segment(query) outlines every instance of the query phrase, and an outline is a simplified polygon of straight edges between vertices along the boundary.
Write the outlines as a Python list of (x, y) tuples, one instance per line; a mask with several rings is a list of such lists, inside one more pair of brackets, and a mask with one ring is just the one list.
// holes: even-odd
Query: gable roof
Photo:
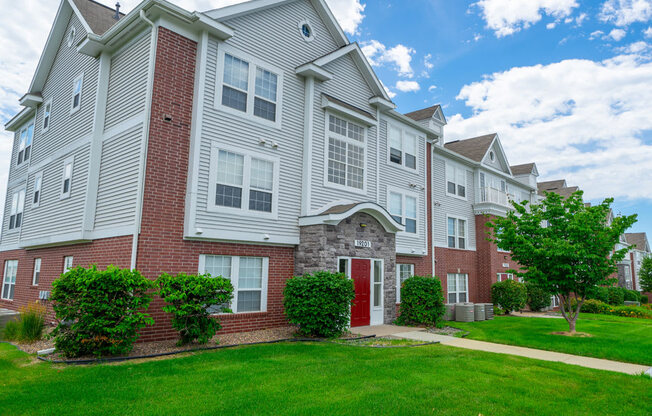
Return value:
[(517, 176), (522, 175), (527, 175), (531, 174), (536, 170), (536, 166), (535, 163), (525, 163), (527, 164), (515, 165), (510, 167), (512, 171), (513, 175)]
[[(111, 8), (93, 0), (72, 0), (80, 13), (94, 34), (102, 35), (118, 21), (115, 17), (115, 9)], [(120, 17), (124, 17), (124, 13), (120, 13)]]
[(629, 245), (634, 245), (637, 250), (648, 252), (650, 251), (650, 248), (648, 242), (646, 233), (625, 233), (626, 240)]
[(555, 190), (555, 189), (559, 189), (563, 188), (567, 186), (566, 180), (564, 179), (559, 179), (561, 180), (557, 180), (538, 182), (537, 187), (539, 192)]
[(436, 105), (404, 114), (405, 116), (410, 118), (416, 121), (419, 121), (433, 118), (438, 111), (441, 116), (441, 120), (446, 124), (446, 120), (444, 116), (440, 105), (436, 103)]
[(485, 135), (463, 140), (459, 140), (451, 142), (445, 143), (444, 147), (450, 150), (468, 158), (476, 162), (481, 162), (497, 136), (496, 132), (491, 134)]

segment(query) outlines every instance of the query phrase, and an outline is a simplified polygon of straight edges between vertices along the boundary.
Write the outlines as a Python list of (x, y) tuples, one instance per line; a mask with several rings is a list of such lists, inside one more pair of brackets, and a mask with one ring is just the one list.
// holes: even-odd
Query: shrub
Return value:
[(580, 312), (587, 313), (601, 314), (628, 317), (648, 319), (652, 319), (652, 311), (644, 307), (630, 306), (613, 306), (593, 299), (585, 300)]
[(539, 286), (533, 283), (526, 283), (527, 299), (527, 303), (532, 311), (539, 311), (550, 306), (551, 302), (551, 295)]
[(138, 330), (153, 323), (152, 318), (144, 312), (149, 306), (152, 297), (146, 292), (154, 285), (138, 272), (110, 266), (104, 271), (97, 270), (94, 265), (89, 268), (77, 267), (66, 272), (54, 281), (51, 297), (58, 324), (51, 334), (54, 338), (56, 349), (69, 358), (90, 354), (98, 356), (124, 354), (129, 352), (138, 336)]
[(442, 319), (445, 311), (443, 292), (441, 282), (438, 278), (430, 276), (426, 277), (420, 276), (412, 276), (404, 281), (401, 290), (401, 296), (400, 313), (396, 323), (403, 325), (417, 325), (440, 326), (444, 323)]
[(494, 283), (491, 288), (491, 294), (492, 302), (500, 306), (508, 314), (512, 311), (519, 310), (525, 307), (527, 299), (527, 291), (524, 284), (511, 279), (500, 282)]
[(617, 306), (625, 304), (624, 303), (624, 291), (622, 288), (618, 287), (609, 287), (608, 290), (608, 303), (611, 305)]
[(206, 343), (222, 328), (217, 317), (211, 317), (211, 313), (220, 312), (232, 312), (227, 306), (233, 298), (233, 287), (230, 281), (220, 276), (213, 277), (209, 274), (180, 274), (173, 276), (164, 273), (156, 280), (160, 288), (159, 295), (169, 304), (163, 307), (164, 311), (172, 314), (172, 325), (179, 333), (179, 345), (184, 345), (196, 341), (201, 344)]
[(20, 325), (20, 332), (19, 337), (20, 341), (31, 343), (42, 339), (45, 326), (46, 307), (36, 302), (28, 304), (28, 306), (20, 309), (20, 316), (18, 321)]
[(2, 339), (9, 341), (18, 341), (20, 334), (20, 326), (19, 322), (15, 320), (12, 320), (7, 322), (3, 330), (2, 335)]
[(648, 296), (646, 295), (641, 295), (641, 303), (644, 304), (648, 304), (649, 300)]
[(609, 291), (607, 287), (597, 286), (595, 286), (589, 290), (587, 294), (586, 299), (593, 299), (598, 300), (602, 302), (607, 303), (609, 302)]
[(607, 313), (610, 307), (609, 305), (598, 300), (594, 299), (589, 299), (584, 302), (581, 308), (581, 312), (587, 313), (602, 314)]
[(350, 319), (350, 307), (355, 297), (354, 282), (342, 273), (333, 273), (326, 271), (318, 271), (313, 274), (293, 277), (287, 281), (284, 291), (284, 303), (285, 313), (290, 323), (297, 325), (301, 334), (309, 336), (322, 337), (332, 337), (339, 336), (346, 328)]
[(624, 301), (627, 301), (640, 302), (640, 298), (641, 296), (637, 291), (624, 289)]

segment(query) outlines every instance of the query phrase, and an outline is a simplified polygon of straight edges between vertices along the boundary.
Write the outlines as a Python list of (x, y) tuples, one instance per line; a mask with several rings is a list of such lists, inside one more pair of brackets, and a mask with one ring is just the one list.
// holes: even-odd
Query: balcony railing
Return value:
[(479, 188), (477, 202), (480, 203), (491, 203), (507, 207), (511, 206), (509, 202), (511, 199), (511, 195), (509, 195), (504, 191), (495, 188), (489, 187)]

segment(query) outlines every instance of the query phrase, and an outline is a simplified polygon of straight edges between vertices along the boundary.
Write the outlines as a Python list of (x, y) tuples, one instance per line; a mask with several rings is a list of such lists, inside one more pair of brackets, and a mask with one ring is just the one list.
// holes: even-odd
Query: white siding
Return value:
[(145, 110), (147, 89), (149, 56), (151, 39), (150, 32), (144, 33), (134, 42), (116, 55), (112, 57), (107, 103), (105, 126), (105, 130), (109, 129), (121, 122)]

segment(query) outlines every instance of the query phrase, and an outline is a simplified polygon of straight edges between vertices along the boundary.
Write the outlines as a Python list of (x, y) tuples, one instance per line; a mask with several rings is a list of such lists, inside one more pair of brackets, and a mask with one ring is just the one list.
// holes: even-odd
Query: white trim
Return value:
[(74, 263), (74, 257), (72, 256), (65, 256), (64, 258), (63, 269), (63, 273), (65, 273), (74, 267), (73, 265)]
[(313, 149), (314, 111), (315, 78), (311, 77), (306, 77), (304, 91), (304, 127), (302, 169), (302, 185), (301, 216), (305, 216), (309, 214), (312, 200), (312, 177)]
[(346, 212), (335, 214), (321, 214), (299, 218), (299, 226), (317, 225), (322, 224), (333, 225), (337, 225), (345, 219), (359, 212), (364, 212), (375, 218), (383, 227), (388, 232), (395, 233), (399, 231), (404, 231), (403, 225), (396, 222), (386, 209), (377, 204), (370, 202), (357, 204)]
[[(445, 234), (446, 238), (445, 247), (450, 249), (465, 250), (469, 250), (469, 221), (467, 217), (460, 216), (447, 214), (445, 221), (445, 228), (446, 232)], [(450, 247), (448, 243), (449, 234), (448, 221), (450, 218), (455, 220), (455, 247)], [(465, 247), (460, 249), (459, 244), (459, 220), (464, 221), (464, 234)]]
[[(209, 184), (207, 205), (206, 210), (210, 212), (225, 213), (240, 216), (271, 219), (278, 220), (278, 205), (280, 197), (279, 188), (280, 164), (280, 158), (277, 156), (272, 156), (245, 149), (223, 144), (214, 141), (211, 145), (209, 176)], [(243, 167), (243, 181), (240, 187), (242, 190), (240, 208), (234, 208), (215, 205), (217, 178), (217, 170), (218, 154), (220, 150), (238, 154), (244, 156)], [(273, 187), (271, 191), (272, 195), (272, 212), (266, 212), (249, 209), (251, 164), (251, 158), (259, 159), (273, 163)]]
[[(370, 325), (382, 325), (384, 322), (384, 310), (385, 302), (384, 298), (385, 290), (385, 263), (384, 259), (371, 259), (370, 278)], [(376, 300), (375, 293), (375, 271), (376, 263), (380, 263), (380, 306), (375, 306), (374, 304)]]
[[(82, 73), (74, 79), (72, 85), (72, 89), (71, 104), (70, 113), (71, 115), (79, 111), (81, 107), (82, 103), (83, 94), (83, 90), (84, 82), (83, 84), (84, 73)], [(76, 93), (75, 92), (77, 83), (81, 83), (79, 91), (79, 98), (77, 106), (74, 106)]]
[(92, 136), (93, 135), (89, 134), (69, 144), (64, 147), (59, 149), (46, 158), (33, 165), (29, 166), (28, 173), (32, 173), (43, 169), (47, 167), (50, 163), (57, 161), (62, 158), (69, 154), (77, 151), (86, 145), (91, 141)]
[[(419, 193), (399, 188), (388, 184), (386, 192), (387, 209), (391, 216), (390, 199), (392, 193), (400, 195), (402, 199), (402, 209), (401, 218), (408, 219), (414, 219), (416, 222), (416, 229), (415, 233), (404, 231), (399, 232), (398, 234), (404, 237), (413, 239), (420, 238), (422, 229), (425, 222), (421, 217), (419, 208), (423, 202)], [(406, 216), (406, 200), (408, 196), (416, 199), (416, 218), (410, 218)]]
[[(238, 256), (218, 254), (200, 254), (199, 261), (198, 272), (203, 274), (206, 273), (206, 257), (226, 257), (231, 259), (231, 276), (223, 277), (231, 281), (234, 289), (233, 293), (234, 297), (231, 303), (231, 308), (234, 314), (240, 314), (263, 313), (267, 312), (268, 285), (269, 275), (269, 257), (257, 256)], [(253, 259), (261, 259), (261, 289), (260, 310), (256, 311), (248, 311), (238, 312), (237, 308), (238, 302), (239, 283), (240, 275), (240, 261), (242, 258)], [(250, 289), (243, 289), (244, 292)], [(251, 289), (257, 291), (259, 289)]]
[[(451, 303), (460, 303), (460, 294), (463, 293), (466, 295), (466, 299), (464, 302), (470, 302), (470, 290), (468, 282), (468, 273), (447, 273), (446, 296), (446, 303), (450, 303), (449, 296), (454, 293), (456, 301)], [(450, 291), (450, 293), (448, 289), (449, 285), (449, 280), (451, 276), (455, 276), (455, 291)], [(466, 290), (464, 291), (459, 290), (459, 282), (460, 278), (464, 278), (465, 282), (465, 286)]]
[[(34, 176), (34, 178), (32, 188), (32, 195), (31, 200), (32, 208), (38, 208), (42, 199), (43, 181), (43, 171), (38, 171)], [(34, 195), (36, 191), (36, 184), (38, 178), (40, 180), (38, 201), (34, 203)]]
[[(38, 286), (40, 279), (40, 274), (42, 263), (42, 258), (39, 257), (34, 259), (33, 267), (33, 271), (32, 286)], [(39, 273), (38, 280), (37, 277), (37, 273)]]
[[(2, 294), (0, 298), (4, 300), (8, 300), (13, 301), (15, 293), (15, 285), (17, 276), (17, 272), (19, 261), (15, 259), (7, 259), (4, 263), (4, 270), (2, 278)], [(8, 275), (8, 267), (11, 262), (13, 269), (13, 275), (12, 273), (13, 281), (6, 282)], [(10, 298), (9, 293), (5, 293), (5, 285), (9, 284), (10, 287), (13, 286), (14, 292)]]
[(313, 77), (319, 81), (328, 81), (332, 79), (334, 75), (313, 63), (307, 63), (296, 68), (295, 74), (306, 77)]
[(54, 246), (71, 245), (85, 243), (93, 240), (132, 235), (136, 226), (130, 225), (128, 226), (104, 228), (82, 234), (81, 232), (64, 233), (29, 239), (22, 239), (19, 244), (8, 246), (2, 246), (0, 251), (4, 251), (18, 249), (34, 249)]
[(414, 274), (415, 265), (411, 263), (397, 263), (396, 266), (396, 302), (397, 304), (401, 303), (400, 296), (401, 285), (400, 276), (401, 271), (400, 270), (400, 266), (409, 266), (410, 270), (409, 273), (411, 278)]
[[(417, 175), (421, 173), (419, 170), (421, 166), (419, 162), (419, 143), (423, 137), (415, 130), (404, 126), (400, 126), (396, 123), (388, 121), (387, 122), (387, 138), (386, 155), (387, 153), (386, 161), (387, 165), (398, 168), (410, 173)], [(393, 127), (400, 132), (402, 162), (399, 164), (391, 161), (391, 154), (390, 150), (391, 146), (390, 141), (390, 132)], [(414, 138), (415, 160), (415, 168), (406, 167), (405, 147), (406, 135), (412, 135)]]
[(322, 108), (331, 112), (335, 114), (339, 117), (344, 117), (348, 119), (353, 119), (356, 124), (359, 123), (364, 124), (365, 129), (366, 128), (377, 125), (377, 120), (355, 111), (330, 100), (326, 95), (322, 95)]
[[(60, 186), (60, 200), (70, 198), (73, 183), (74, 171), (74, 155), (72, 155), (63, 160), (63, 167), (62, 178)], [(66, 167), (70, 164), (70, 177), (66, 178)], [(64, 186), (66, 179), (70, 180), (69, 181), (68, 186), (68, 190), (64, 192)]]
[[(43, 134), (49, 131), (50, 127), (52, 123), (53, 98), (51, 97), (44, 103), (43, 108), (42, 133)], [(46, 116), (46, 112), (49, 105), (50, 109), (50, 110), (48, 115)], [(46, 118), (47, 117), (48, 122), (47, 126), (45, 126), (45, 122)]]
[[(467, 178), (469, 174), (468, 169), (464, 166), (444, 159), (444, 173), (445, 179), (444, 183), (446, 196), (453, 197), (462, 200), (467, 201), (469, 197), (468, 181)], [(454, 169), (455, 173), (455, 179), (449, 182), (455, 183), (456, 193), (450, 193), (448, 189), (448, 184), (449, 180), (448, 175), (448, 168), (449, 166)], [(464, 171), (464, 179), (463, 183), (459, 183), (457, 176), (460, 171)], [(465, 196), (463, 197), (458, 195), (460, 185), (464, 186)]]
[[(19, 187), (11, 189), (7, 194), (10, 203), (9, 208), (9, 213), (7, 227), (7, 233), (17, 233), (21, 230), (25, 220), (25, 208), (26, 188), (26, 184), (21, 184)], [(20, 214), (20, 224), (16, 225), (14, 220), (14, 225), (15, 226), (11, 227), (11, 217), (15, 215), (15, 220), (18, 216)], [(15, 196), (16, 198), (16, 210), (17, 211), (13, 212), (13, 202)], [(21, 193), (22, 195), (22, 202), (21, 199)]]
[[(309, 19), (304, 19), (298, 22), (298, 24), (299, 34), (304, 41), (308, 43), (312, 42), (315, 38), (314, 26), (310, 23)], [(303, 26), (305, 25), (307, 26), (310, 33), (310, 34), (307, 38), (303, 32)]]
[[(283, 70), (267, 63), (255, 57), (224, 43), (220, 42), (218, 45), (218, 49), (214, 106), (216, 110), (228, 113), (240, 117), (257, 124), (278, 129), (282, 129), (283, 101)], [(246, 93), (247, 100), (245, 112), (223, 105), (222, 105), (225, 53), (248, 63), (248, 89)], [(254, 104), (256, 96), (255, 89), (257, 68), (270, 72), (277, 76), (276, 102), (274, 103), (276, 107), (275, 121), (268, 120), (264, 118), (254, 115)], [(244, 92), (232, 86), (227, 87)], [(268, 102), (272, 102), (265, 98), (260, 98)]]
[(300, 238), (297, 236), (278, 235), (265, 233), (262, 229), (260, 233), (236, 231), (221, 229), (205, 229), (201, 235), (185, 236), (184, 239), (190, 241), (226, 242), (231, 243), (240, 243), (254, 245), (281, 246), (295, 246), (300, 244)]
[[(332, 116), (353, 124), (358, 125), (356, 122), (326, 111), (324, 119), (324, 160), (323, 183), (324, 187), (329, 188), (336, 189), (352, 193), (363, 195), (367, 196), (368, 176), (368, 161), (369, 157), (368, 146), (368, 141), (369, 129), (364, 126), (358, 126), (363, 128), (364, 141), (362, 142), (347, 137), (330, 131), (329, 126), (329, 117)], [(328, 180), (329, 152), (329, 139), (332, 134), (334, 139), (344, 141), (347, 145), (347, 160), (348, 158), (348, 144), (363, 148), (364, 152), (363, 185), (362, 189), (350, 186), (333, 183)], [(345, 182), (349, 176), (345, 175)], [(348, 159), (346, 165), (348, 168)]]

